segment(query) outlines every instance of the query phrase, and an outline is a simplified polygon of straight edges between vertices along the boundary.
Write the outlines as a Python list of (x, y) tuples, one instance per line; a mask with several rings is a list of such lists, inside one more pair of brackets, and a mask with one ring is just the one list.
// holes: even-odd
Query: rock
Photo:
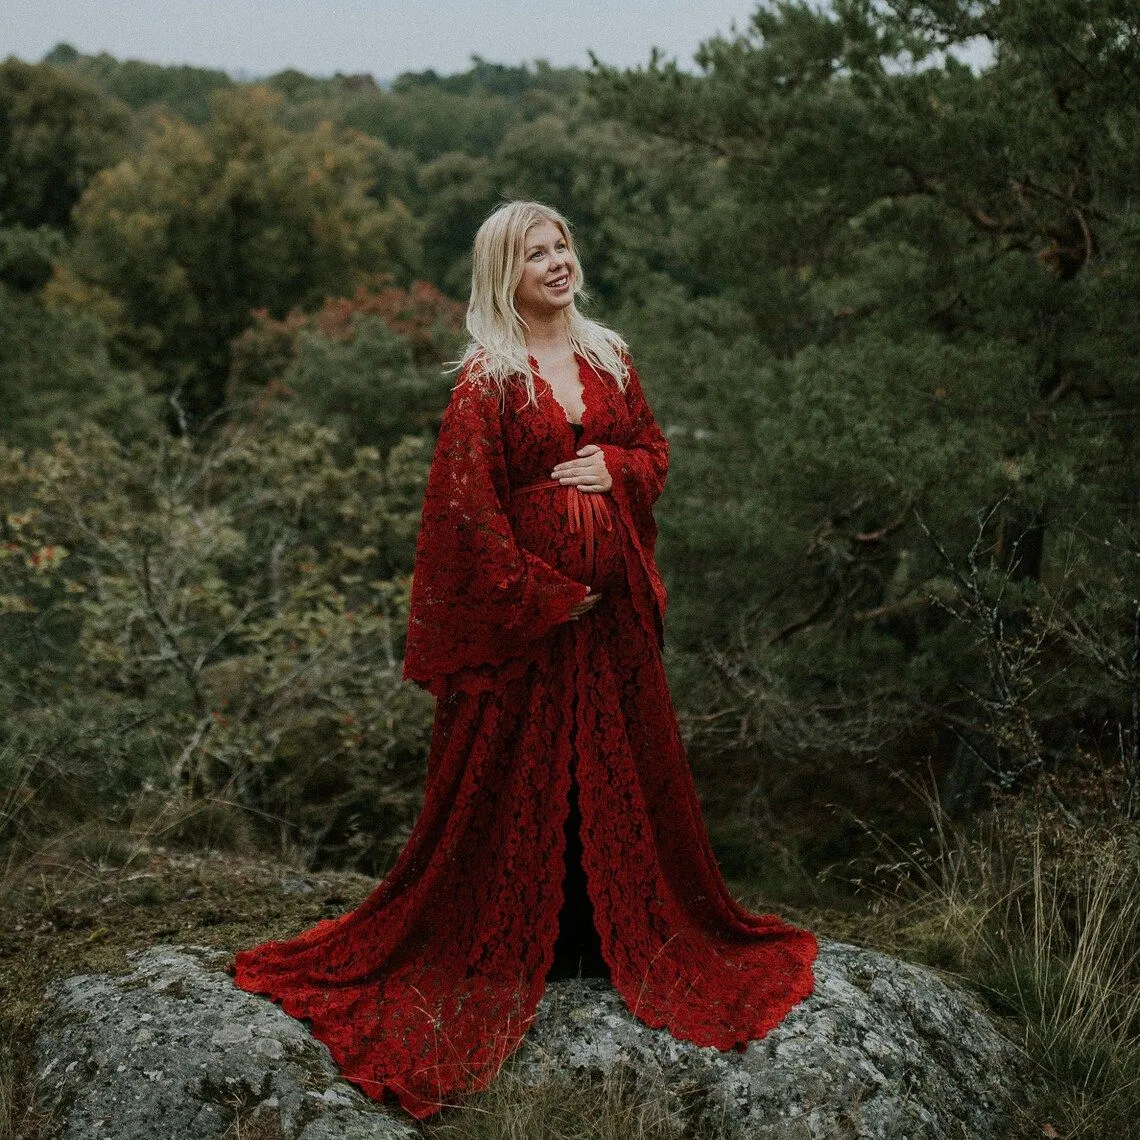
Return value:
[[(1025, 1086), (1022, 1056), (991, 1024), (968, 994), (928, 970), (846, 944), (822, 940), (814, 993), (767, 1036), (740, 1053), (695, 1046), (638, 1022), (612, 988), (599, 978), (560, 981), (549, 984), (534, 1025), (508, 1066), (517, 1080), (531, 1088), (566, 1080), (604, 1080), (620, 1074), (634, 1093), (663, 1100), (680, 1136), (711, 1135), (730, 1140), (943, 1140), (954, 1135), (984, 1140), (1008, 1135), (1007, 1105)], [(340, 1078), (326, 1049), (274, 1003), (237, 989), (221, 967), (229, 955), (208, 948), (164, 946), (132, 953), (132, 974), (73, 977), (53, 991), (54, 1007), (38, 1043), (41, 1101), (54, 1111), (46, 1136), (54, 1140), (214, 1139), (268, 1116), (286, 1140), (402, 1140), (420, 1135), (407, 1117), (383, 1109)]]
[(603, 1080), (621, 1066), (634, 1088), (666, 1099), (663, 1114), (679, 1122), (679, 1136), (712, 1135), (729, 1140), (942, 1140), (952, 1137), (992, 1140), (1009, 1136), (1009, 1105), (1026, 1090), (1023, 1054), (995, 1029), (972, 996), (928, 970), (870, 950), (821, 938), (814, 993), (763, 1039), (750, 1042), (744, 1054), (695, 1046), (645, 1026), (630, 1014), (616, 992), (602, 979), (576, 979), (548, 988), (534, 1025), (511, 1063), (522, 1082), (533, 1087), (567, 1074)]
[(229, 954), (199, 946), (161, 946), (129, 954), (135, 969), (129, 974), (72, 977), (52, 991), (53, 1008), (38, 1041), (39, 1098), (52, 1115), (44, 1137), (70, 1140), (212, 1140), (227, 1135), (277, 1135), (290, 1140), (409, 1140), (420, 1132), (343, 1082), (325, 1046), (312, 1038), (304, 1025), (266, 1000), (237, 989), (222, 968)]

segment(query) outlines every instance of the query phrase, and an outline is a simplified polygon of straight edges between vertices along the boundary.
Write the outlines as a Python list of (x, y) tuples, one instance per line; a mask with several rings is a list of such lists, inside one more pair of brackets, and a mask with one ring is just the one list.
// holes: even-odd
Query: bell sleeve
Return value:
[(663, 626), (667, 593), (654, 560), (658, 531), (652, 508), (664, 488), (667, 476), (669, 443), (655, 419), (647, 401), (637, 371), (628, 360), (629, 376), (624, 392), (631, 430), (625, 444), (600, 443), (612, 482), (611, 494), (630, 537), (637, 567), (651, 596), (659, 645), (663, 645), (664, 634)]
[(498, 668), (510, 664), (512, 674), (537, 655), (543, 635), (570, 617), (571, 606), (585, 598), (589, 590), (517, 544), (505, 509), (509, 487), (496, 390), (489, 382), (467, 373), (456, 383), (442, 421), (426, 487), (414, 562), (403, 675), (439, 697), (457, 689), (482, 689)]

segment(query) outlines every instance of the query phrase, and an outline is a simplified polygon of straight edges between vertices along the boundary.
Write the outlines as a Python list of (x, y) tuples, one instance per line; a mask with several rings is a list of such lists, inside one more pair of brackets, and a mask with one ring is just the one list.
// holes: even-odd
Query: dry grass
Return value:
[[(821, 932), (865, 942), (951, 970), (971, 980), (1024, 1045), (1038, 1072), (1038, 1094), (1022, 1111), (1023, 1136), (1102, 1140), (1140, 1134), (1140, 828), (1073, 827), (1042, 811), (1011, 803), (968, 830), (952, 824), (932, 797), (932, 841), (921, 851), (886, 844), (875, 904), (861, 916), (814, 913), (803, 920)], [(56, 979), (78, 973), (126, 968), (125, 950), (161, 941), (189, 941), (233, 948), (269, 937), (284, 937), (360, 902), (375, 884), (363, 875), (322, 873), (313, 893), (292, 893), (281, 883), (288, 867), (234, 851), (177, 851), (155, 841), (173, 837), (245, 845), (242, 829), (231, 827), (224, 803), (183, 813), (176, 803), (138, 817), (135, 832), (96, 822), (58, 834), (38, 851), (5, 861), (0, 878), (0, 1140), (32, 1140), (46, 1123), (36, 1109), (30, 1046), (41, 1018), (44, 988)], [(699, 1140), (719, 1133), (697, 1129), (664, 1090), (644, 1087), (622, 1068), (604, 1081), (575, 1080), (538, 1090), (528, 1087), (508, 1062), (488, 1090), (424, 1123), (424, 1134), (436, 1140)], [(233, 1136), (256, 1136), (268, 1122), (235, 1120)]]
[(423, 1129), (426, 1140), (717, 1140), (726, 1134), (712, 1125), (695, 1125), (688, 1117), (683, 1104), (661, 1087), (646, 1087), (631, 1070), (617, 1065), (603, 1080), (566, 1079), (535, 1088), (523, 1081), (508, 1062), (489, 1088), (460, 1108), (450, 1109), (425, 1122)]
[[(202, 837), (219, 834), (216, 818), (195, 811), (190, 822), (173, 809), (143, 823), (138, 832), (95, 821), (69, 829), (16, 858), (6, 851), (0, 880), (0, 1140), (30, 1140), (41, 1135), (48, 1119), (36, 1104), (33, 1046), (44, 1012), (44, 990), (57, 980), (80, 973), (127, 971), (126, 951), (163, 942), (197, 943), (232, 950), (264, 939), (286, 937), (358, 904), (376, 884), (371, 879), (351, 873), (323, 872), (314, 876), (276, 861), (215, 849), (175, 850), (152, 841), (177, 821), (178, 832), (193, 830), (197, 821), (209, 821)], [(235, 1120), (235, 1135), (255, 1137), (266, 1123)], [(300, 876), (313, 888), (307, 891), (295, 889)]]
[(934, 824), (930, 846), (918, 852), (891, 848), (892, 859), (878, 870), (889, 889), (878, 897), (871, 926), (876, 942), (959, 973), (975, 985), (1023, 1044), (1038, 1076), (1036, 1095), (1020, 1112), (1024, 1136), (1056, 1135), (1067, 1140), (1107, 1140), (1140, 1134), (1140, 830), (1132, 826), (1085, 828), (1047, 811), (1025, 810), (1025, 803), (1001, 807), (970, 831), (950, 823), (934, 795), (928, 795)]
[[(323, 872), (307, 878), (324, 886), (308, 894), (283, 890), (282, 876), (302, 874), (273, 861), (218, 851), (178, 851), (152, 843), (153, 834), (167, 835), (173, 809), (161, 814), (157, 831), (150, 819), (140, 835), (95, 822), (62, 835), (8, 866), (0, 887), (0, 1140), (33, 1140), (50, 1121), (37, 1104), (31, 1049), (43, 1012), (43, 991), (55, 980), (79, 973), (127, 970), (126, 950), (163, 941), (192, 942), (231, 949), (270, 937), (283, 937), (359, 903), (375, 883), (356, 874)], [(711, 1140), (720, 1133), (691, 1127), (677, 1098), (638, 1082), (621, 1067), (602, 1081), (574, 1080), (534, 1090), (508, 1063), (487, 1090), (425, 1123), (424, 1135), (442, 1140), (564, 1140)], [(228, 1134), (233, 1140), (275, 1134), (269, 1117), (249, 1118), (237, 1111)]]

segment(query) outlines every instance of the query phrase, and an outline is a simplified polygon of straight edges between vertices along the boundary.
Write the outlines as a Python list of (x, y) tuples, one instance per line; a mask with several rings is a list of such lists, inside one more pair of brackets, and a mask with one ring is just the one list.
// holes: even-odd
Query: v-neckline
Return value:
[(587, 398), (589, 368), (584, 367), (585, 361), (576, 351), (574, 357), (577, 367), (581, 390), (580, 396), (583, 407), (581, 421), (575, 421), (571, 419), (568, 411), (554, 393), (553, 385), (541, 374), (537, 360), (533, 355), (528, 354), (528, 361), (533, 372), (544, 384), (546, 393), (560, 411), (569, 432), (575, 436), (574, 427), (581, 427), (585, 433), (587, 417), (590, 413), (590, 404)]

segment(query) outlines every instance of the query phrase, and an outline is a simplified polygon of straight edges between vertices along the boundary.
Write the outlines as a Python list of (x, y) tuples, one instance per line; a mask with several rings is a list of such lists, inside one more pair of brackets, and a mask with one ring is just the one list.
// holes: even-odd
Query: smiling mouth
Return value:
[(565, 274), (547, 283), (547, 287), (558, 289), (562, 288), (569, 284), (570, 279), (568, 274)]

